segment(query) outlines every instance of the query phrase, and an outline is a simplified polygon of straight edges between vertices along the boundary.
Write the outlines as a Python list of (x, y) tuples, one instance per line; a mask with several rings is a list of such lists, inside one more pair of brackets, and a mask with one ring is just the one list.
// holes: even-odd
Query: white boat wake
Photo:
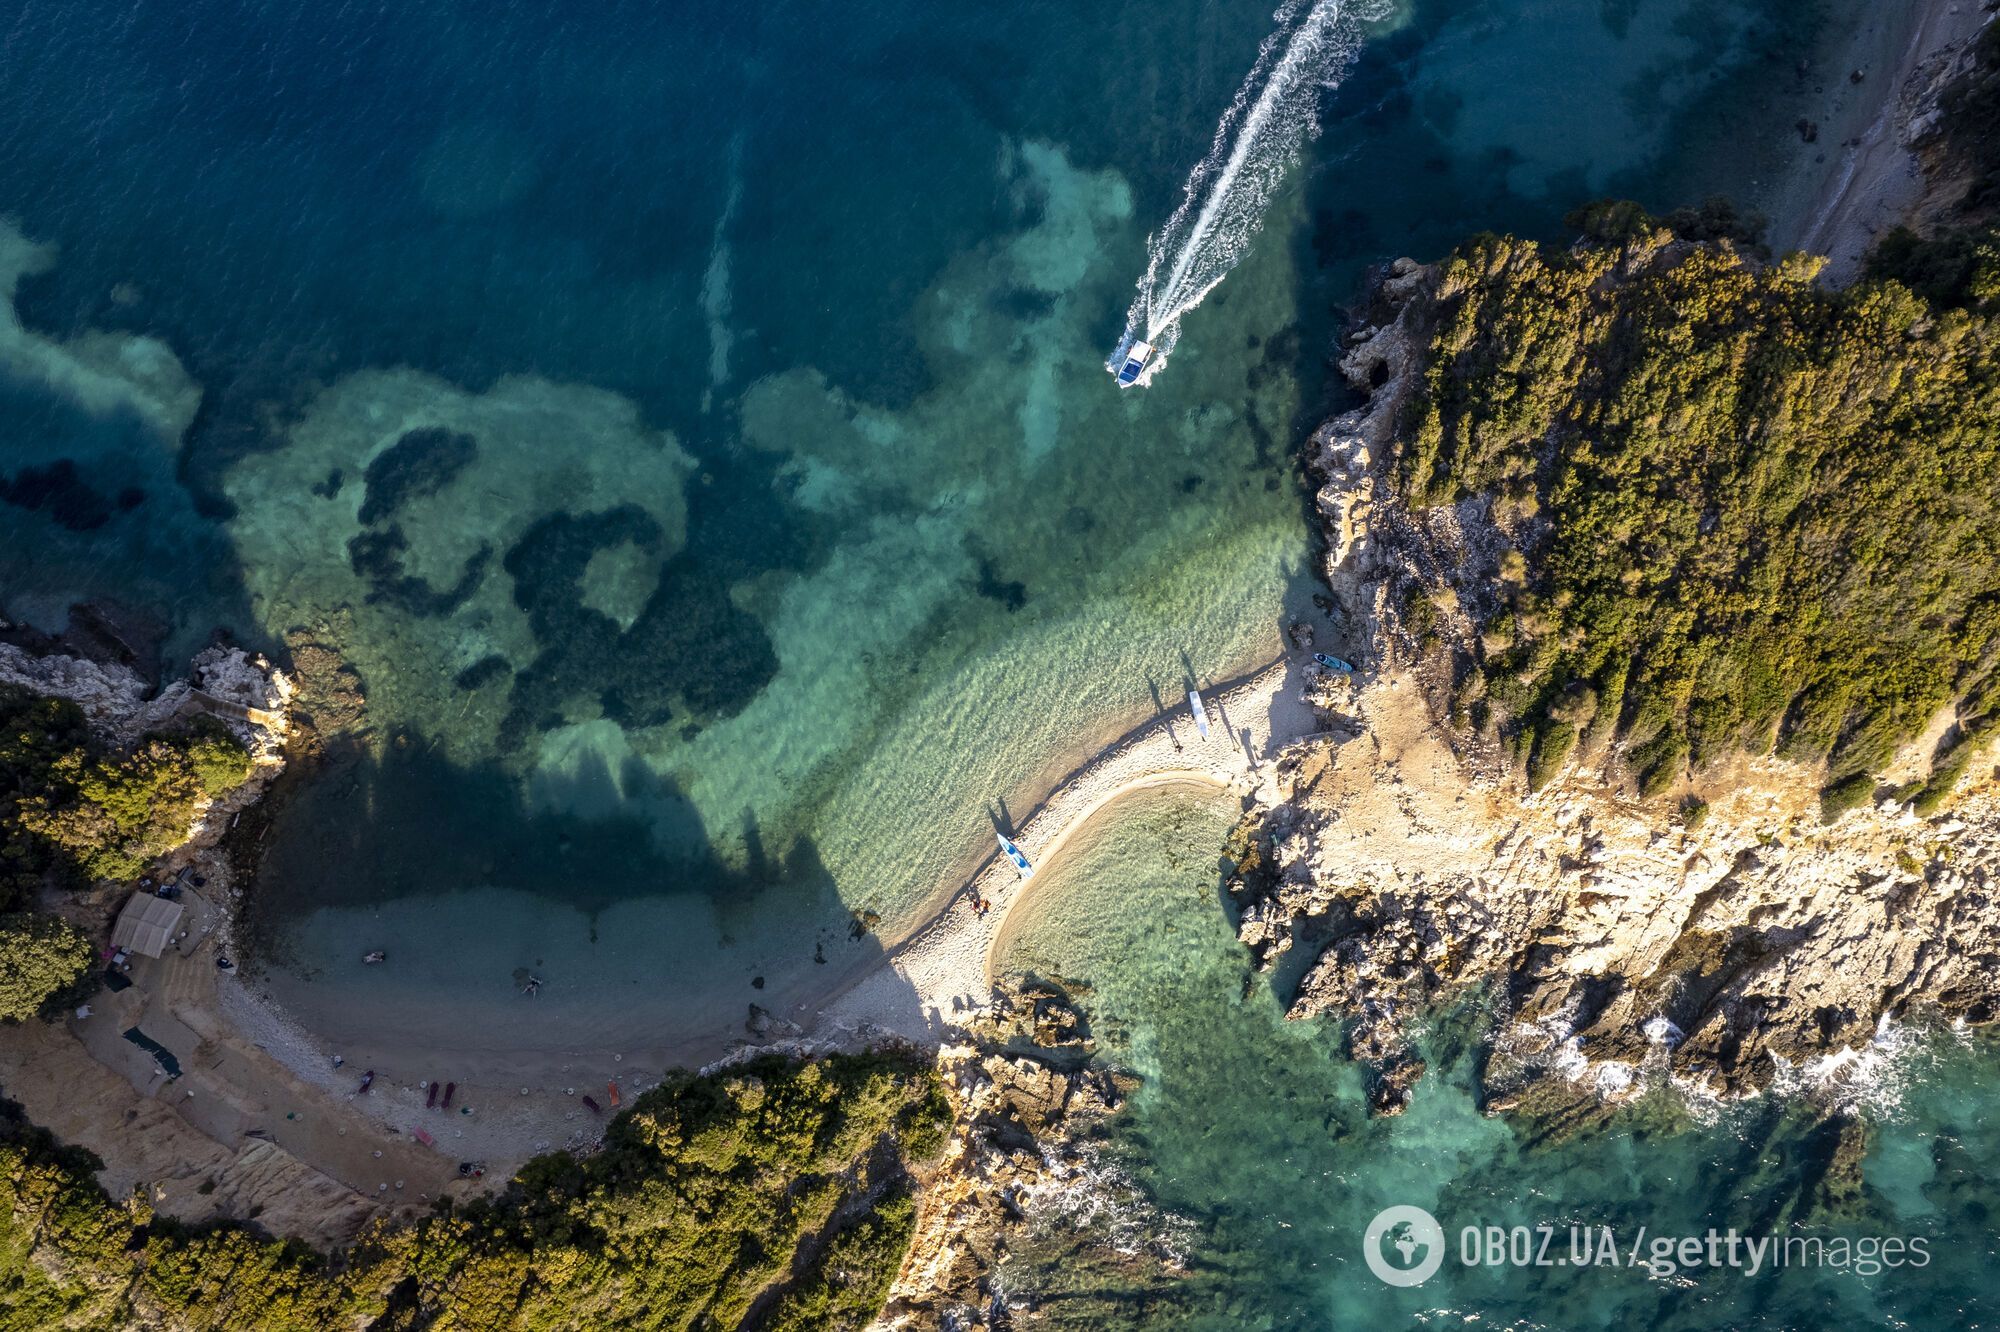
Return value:
[[(1149, 240), (1149, 263), (1127, 317), (1125, 333), (1107, 366), (1123, 384), (1147, 384), (1164, 365), (1179, 335), (1181, 317), (1201, 303), (1243, 257), (1262, 223), (1264, 212), (1305, 142), (1318, 132), (1316, 111), (1319, 89), (1336, 85), (1360, 47), (1359, 21), (1381, 16), (1385, 6), (1373, 0), (1287, 0), (1275, 13), (1276, 29), (1264, 42), (1251, 72), (1220, 123), (1209, 152), (1191, 173), (1181, 202), (1162, 229)], [(1128, 378), (1127, 351), (1150, 343), (1150, 354), (1141, 353), (1142, 366)]]

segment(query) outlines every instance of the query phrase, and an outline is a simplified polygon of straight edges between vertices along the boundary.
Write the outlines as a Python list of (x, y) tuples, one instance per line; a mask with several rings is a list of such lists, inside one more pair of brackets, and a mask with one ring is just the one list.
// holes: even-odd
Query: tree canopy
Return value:
[(48, 1002), (74, 986), (90, 969), (93, 948), (87, 935), (58, 917), (27, 913), (0, 914), (0, 1021), (23, 1021), (38, 1014)]
[(135, 877), (152, 861), (183, 844), (202, 800), (221, 797), (247, 780), (252, 768), (248, 752), (218, 723), (203, 717), (181, 732), (147, 736), (129, 753), (112, 752), (94, 740), (74, 704), (0, 687), (0, 832), (6, 839), (0, 854), (0, 908), (23, 904), (48, 879), (68, 884)]
[(1560, 251), (1490, 234), (1466, 243), (1441, 268), (1422, 383), (1404, 430), (1398, 480), (1415, 506), (1481, 501), (1515, 548), (1498, 569), (1499, 595), (1479, 610), (1467, 709), (1515, 736), (1534, 784), (1548, 780), (1581, 737), (1619, 742), (1643, 789), (1661, 790), (1685, 769), (1736, 747), (1828, 762), (1830, 802), (1867, 798), (1875, 771), (1949, 703), (1960, 711), (1947, 752), (1987, 729), (2000, 689), (2000, 340), (1993, 320), (1962, 308), (1938, 308), (1896, 282), (1874, 279), (1837, 292), (1816, 285), (1816, 259), (1758, 263), (1726, 240), (1690, 241), (1648, 224)]
[(770, 1056), (711, 1076), (679, 1075), (640, 1097), (610, 1125), (601, 1151), (581, 1158), (562, 1152), (531, 1161), (499, 1198), (367, 1233), (351, 1253), (329, 1257), (231, 1225), (190, 1228), (151, 1214), (141, 1198), (121, 1206), (96, 1187), (88, 1154), (63, 1150), (0, 1101), (0, 1332), (32, 1328), (153, 1326), (212, 1329), (468, 1329), (673, 1328), (860, 1329), (879, 1311), (915, 1227), (908, 1165), (940, 1148), (950, 1114), (935, 1072), (917, 1055), (868, 1053), (800, 1063)]

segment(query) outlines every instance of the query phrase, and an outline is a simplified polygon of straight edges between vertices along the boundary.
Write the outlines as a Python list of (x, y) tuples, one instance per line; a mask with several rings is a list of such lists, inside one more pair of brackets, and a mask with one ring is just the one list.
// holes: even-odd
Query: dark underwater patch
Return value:
[(497, 654), (490, 654), (457, 673), (453, 681), (457, 689), (464, 692), (474, 692), (511, 674), (511, 667), (504, 656)]
[(366, 600), (371, 604), (386, 604), (418, 618), (439, 618), (455, 612), (476, 593), (493, 554), (491, 545), (482, 545), (466, 562), (458, 580), (450, 589), (438, 590), (423, 578), (404, 573), (401, 558), (409, 545), (400, 525), (392, 525), (385, 529), (362, 532), (349, 540), (348, 547), (350, 566), (371, 586)]
[(581, 578), (596, 552), (630, 542), (649, 552), (659, 550), (664, 534), (650, 514), (630, 505), (587, 515), (551, 514), (534, 525), (506, 554), (502, 563), (514, 580), (514, 600), (527, 614), (541, 650), (534, 663), (517, 675), (500, 742), (509, 747), (520, 743), (535, 718), (559, 721), (567, 702), (593, 698), (607, 717), (632, 728), (659, 725), (674, 717), (679, 704), (706, 717), (735, 715), (777, 674), (777, 657), (760, 623), (730, 600), (728, 583), (686, 552), (667, 562), (646, 604), (629, 630), (584, 603)]
[(477, 441), (468, 434), (437, 427), (408, 431), (369, 462), (364, 475), (365, 496), (358, 518), (365, 526), (393, 516), (405, 503), (437, 494), (476, 459)]
[(981, 556), (978, 565), (977, 591), (980, 596), (999, 602), (1010, 612), (1018, 611), (1025, 605), (1027, 598), (1027, 588), (1024, 582), (1017, 580), (1003, 580), (990, 559)]
[[(0, 477), (0, 501), (26, 510), (46, 513), (53, 521), (73, 532), (90, 531), (103, 526), (113, 515), (113, 503), (84, 480), (74, 461), (61, 459), (45, 467), (26, 467), (10, 478)], [(141, 490), (136, 501), (124, 504), (125, 495), (121, 494), (119, 508), (130, 509), (145, 498)]]

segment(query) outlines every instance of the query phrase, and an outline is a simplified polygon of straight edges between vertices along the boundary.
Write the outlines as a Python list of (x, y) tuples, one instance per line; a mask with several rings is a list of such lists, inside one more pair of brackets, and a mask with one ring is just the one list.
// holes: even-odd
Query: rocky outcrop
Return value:
[(129, 746), (148, 732), (166, 729), (178, 720), (199, 715), (212, 716), (228, 728), (259, 763), (278, 763), (289, 729), (288, 705), (293, 691), (290, 679), (263, 658), (234, 646), (212, 646), (192, 658), (189, 675), (154, 694), (149, 683), (130, 665), (55, 652), (41, 654), (0, 641), (0, 685), (12, 685), (46, 697), (64, 698), (76, 704), (99, 735), (116, 746)]
[(1609, 754), (1585, 752), (1564, 776), (1530, 796), (1508, 758), (1453, 721), (1447, 640), (1470, 633), (1483, 574), (1495, 561), (1479, 501), (1413, 515), (1395, 496), (1386, 469), (1422, 338), (1430, 271), (1404, 261), (1391, 270), (1341, 365), (1369, 403), (1316, 432), (1308, 460), (1327, 537), (1327, 582), (1369, 643), (1367, 677), (1342, 709), (1352, 728), (1288, 756), (1282, 778), (1291, 793), (1252, 830), (1234, 887), (1242, 938), (1262, 964), (1300, 975), (1291, 1016), (1334, 1015), (1349, 1024), (1351, 1052), (1369, 1068), (1376, 1111), (1399, 1112), (1424, 1072), (1411, 1035), (1423, 1015), (1475, 997), (1492, 1007), (1495, 1031), (1483, 1075), (1486, 1106), (1572, 1122), (1665, 1081), (1693, 1096), (1738, 1097), (1781, 1086), (1838, 1103), (1849, 1098), (1901, 1023), (1988, 1020), (2000, 1010), (2000, 777), (1990, 755), (1975, 763), (1945, 812), (1925, 819), (1893, 800), (1822, 823), (1818, 773), (1773, 759), (1736, 757), (1652, 802), (1630, 798)]
[[(1142, 1244), (1107, 1247), (1074, 1222), (1069, 1203), (1097, 1188), (1102, 1173), (1090, 1143), (1094, 1127), (1121, 1104), (1131, 1085), (1123, 1076), (1092, 1066), (1094, 1047), (1083, 1019), (1060, 986), (1031, 980), (1000, 986), (991, 1006), (963, 1028), (965, 1040), (941, 1050), (938, 1061), (955, 1108), (955, 1127), (942, 1158), (925, 1183), (916, 1236), (878, 1325), (896, 1328), (984, 1328), (1033, 1324), (1036, 1298), (1002, 1277), (1009, 1260), (1049, 1230), (1089, 1262), (1119, 1262), (1134, 1286), (1164, 1278), (1167, 1260)], [(1058, 1227), (1041, 1227), (1040, 1221), (1058, 1214), (1071, 1218)]]

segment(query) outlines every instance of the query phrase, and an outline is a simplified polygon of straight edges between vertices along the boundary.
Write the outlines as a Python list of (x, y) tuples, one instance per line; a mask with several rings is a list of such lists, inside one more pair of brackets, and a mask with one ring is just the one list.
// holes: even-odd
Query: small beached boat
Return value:
[(375, 1071), (369, 1070), (364, 1073), (363, 1078), (357, 1090), (357, 1094), (366, 1094), (370, 1089), (375, 1077)]
[(581, 1098), (583, 1104), (594, 1113), (602, 1113), (602, 1107), (591, 1097), (586, 1095)]
[(1351, 674), (1356, 671), (1356, 667), (1342, 659), (1322, 653), (1315, 653), (1313, 658), (1315, 662), (1331, 670)]
[(996, 832), (996, 837), (1000, 850), (1014, 865), (1024, 880), (1033, 876), (1034, 870), (1028, 859), (1015, 843), (1004, 835)]
[(450, 1110), (456, 1086), (455, 1081), (446, 1084), (442, 1100), (441, 1109)]
[(434, 1081), (429, 1084), (426, 1102), (426, 1110), (431, 1109), (435, 1107), (439, 1092), (439, 1085)]
[(1205, 741), (1209, 735), (1209, 723), (1206, 711), (1198, 691), (1191, 689), (1188, 695), (1193, 716), (1200, 737)]
[(611, 1106), (615, 1108), (621, 1104), (621, 1098), (619, 1090), (615, 1081), (607, 1081), (607, 1090)]

